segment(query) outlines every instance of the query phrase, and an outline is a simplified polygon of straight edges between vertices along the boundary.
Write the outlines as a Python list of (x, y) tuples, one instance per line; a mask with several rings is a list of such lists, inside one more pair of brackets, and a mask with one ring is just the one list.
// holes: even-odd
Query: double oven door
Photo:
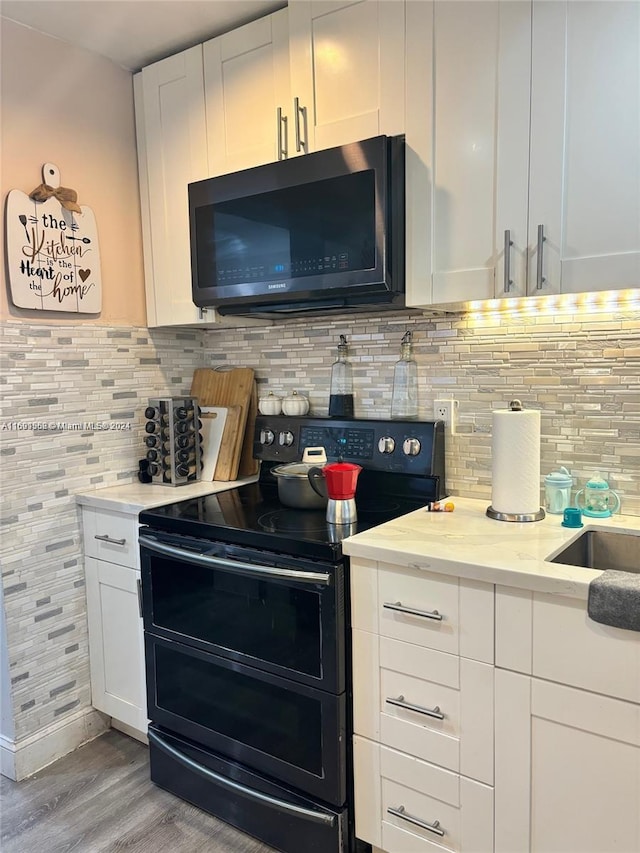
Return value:
[(340, 810), (347, 800), (344, 565), (320, 563), (141, 528), (140, 535), (149, 717), (156, 731), (163, 730), (192, 745), (259, 774)]

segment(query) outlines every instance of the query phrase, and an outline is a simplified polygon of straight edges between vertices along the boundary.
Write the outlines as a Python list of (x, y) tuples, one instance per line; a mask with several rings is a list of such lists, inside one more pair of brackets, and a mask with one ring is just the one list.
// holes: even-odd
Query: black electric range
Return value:
[[(160, 786), (285, 853), (364, 853), (372, 848), (355, 836), (352, 744), (350, 595), (349, 560), (342, 552), (341, 537), (371, 528), (444, 496), (444, 425), (440, 422), (350, 420), (258, 416), (253, 455), (261, 461), (259, 481), (213, 495), (181, 501), (141, 513), (140, 544), (151, 779)], [(342, 459), (362, 465), (356, 493), (357, 523), (347, 528), (326, 523), (325, 511), (297, 510), (281, 505), (272, 469), (277, 464), (300, 461), (305, 448), (323, 446), (330, 462)]]
[[(341, 555), (341, 538), (376, 526), (445, 496), (444, 465), (444, 426), (442, 422), (351, 420), (305, 417), (259, 416), (256, 423), (254, 457), (262, 461), (259, 481), (207, 496), (189, 499), (145, 511), (140, 515), (140, 523), (165, 531), (198, 538), (222, 540), (228, 543), (321, 560), (334, 560)], [(298, 510), (283, 506), (278, 499), (277, 483), (271, 472), (273, 466), (300, 460), (306, 447), (324, 446), (329, 461), (344, 460), (362, 465), (356, 492), (357, 522), (346, 531), (326, 523), (324, 510)]]

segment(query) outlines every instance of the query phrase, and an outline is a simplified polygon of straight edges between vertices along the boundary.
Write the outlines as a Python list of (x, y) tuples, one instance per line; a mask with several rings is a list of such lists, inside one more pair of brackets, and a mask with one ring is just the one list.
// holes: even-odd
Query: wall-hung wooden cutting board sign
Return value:
[[(11, 190), (7, 197), (5, 222), (7, 257), (11, 298), (16, 307), (42, 310), (81, 313), (99, 313), (101, 309), (101, 275), (99, 242), (94, 214), (90, 207), (77, 205), (75, 192), (60, 186), (60, 172), (54, 164), (46, 163), (43, 168), (42, 196), (50, 196), (42, 201), (35, 200), (20, 190)], [(78, 210), (68, 209), (65, 204)]]

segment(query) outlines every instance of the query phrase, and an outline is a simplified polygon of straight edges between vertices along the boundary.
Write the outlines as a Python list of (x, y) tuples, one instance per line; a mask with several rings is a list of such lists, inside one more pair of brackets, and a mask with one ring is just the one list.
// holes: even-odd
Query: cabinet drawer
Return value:
[(493, 781), (493, 666), (360, 631), (354, 630), (353, 654), (354, 664), (354, 732), (406, 753), (489, 784)]
[(112, 563), (137, 569), (139, 565), (138, 542), (138, 521), (137, 516), (106, 510), (99, 510), (85, 507), (82, 511), (82, 516), (85, 554)]
[(414, 570), (397, 571), (380, 567), (378, 574), (378, 607), (379, 629), (381, 635), (455, 654), (459, 652), (459, 627), (458, 580)]
[[(456, 771), (460, 770), (460, 709), (459, 662), (457, 658), (395, 641), (380, 638), (380, 742)], [(432, 670), (431, 661), (436, 664), (436, 675), (443, 684), (425, 678)]]
[(496, 596), (496, 662), (500, 667), (620, 699), (640, 703), (640, 633), (601, 624), (588, 618), (586, 601), (548, 594), (530, 592), (497, 587)]
[[(482, 784), (431, 766), (427, 763), (410, 758), (381, 747), (381, 775), (382, 849), (396, 853), (417, 853), (444, 849), (461, 853), (490, 853), (493, 849), (494, 796), (492, 788)], [(415, 820), (427, 826), (420, 826)]]
[(535, 676), (622, 699), (640, 702), (640, 633), (606, 626), (589, 619), (586, 602), (571, 600), (566, 601), (550, 595), (535, 594), (533, 598), (533, 628), (532, 671)]
[(354, 740), (356, 809), (356, 830), (358, 837), (393, 853), (418, 853), (441, 850), (480, 853), (493, 850), (493, 789), (416, 758), (356, 736)]

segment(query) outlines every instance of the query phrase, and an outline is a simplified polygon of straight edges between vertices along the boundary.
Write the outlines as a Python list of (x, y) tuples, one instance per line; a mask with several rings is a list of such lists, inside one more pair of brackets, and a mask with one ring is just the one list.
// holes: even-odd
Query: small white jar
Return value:
[(282, 399), (271, 391), (270, 391), (267, 396), (260, 397), (258, 401), (258, 408), (260, 413), (264, 415), (279, 415), (282, 410)]
[(309, 402), (308, 398), (294, 390), (291, 395), (285, 397), (282, 401), (282, 410), (285, 415), (292, 416), (303, 416), (307, 414), (309, 410)]

